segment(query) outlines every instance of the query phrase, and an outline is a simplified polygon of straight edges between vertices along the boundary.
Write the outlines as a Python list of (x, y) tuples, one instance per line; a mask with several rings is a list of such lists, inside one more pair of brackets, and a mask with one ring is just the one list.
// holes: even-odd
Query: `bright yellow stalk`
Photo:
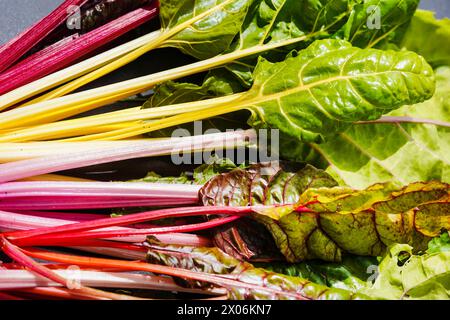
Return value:
[(101, 126), (105, 126), (145, 120), (157, 119), (185, 113), (189, 111), (199, 111), (206, 110), (219, 103), (224, 104), (231, 104), (243, 94), (236, 94), (234, 95), (200, 101), (193, 103), (186, 103), (162, 107), (147, 109), (132, 108), (132, 109), (103, 114), (95, 116), (57, 122), (38, 126), (21, 130), (17, 130), (0, 136), (0, 142), (17, 142), (34, 141), (56, 139), (81, 135), (85, 135), (90, 128)]
[(238, 104), (233, 105), (225, 104), (218, 104), (215, 106), (205, 110), (189, 112), (163, 119), (150, 122), (144, 122), (121, 129), (109, 132), (102, 133), (73, 138), (65, 140), (70, 142), (87, 141), (96, 141), (121, 140), (133, 137), (139, 135), (175, 126), (182, 124), (205, 119), (240, 110), (244, 108)]

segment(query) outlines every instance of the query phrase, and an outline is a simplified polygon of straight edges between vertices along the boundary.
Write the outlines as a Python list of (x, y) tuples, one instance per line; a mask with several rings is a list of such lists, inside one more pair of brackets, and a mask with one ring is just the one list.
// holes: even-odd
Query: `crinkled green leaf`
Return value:
[[(147, 257), (149, 262), (154, 263), (163, 264), (168, 266), (215, 274), (229, 275), (243, 284), (252, 284), (257, 285), (261, 288), (233, 287), (226, 288), (231, 299), (294, 299), (298, 298), (307, 299), (339, 300), (360, 299), (368, 299), (365, 295), (338, 288), (330, 288), (299, 277), (289, 276), (273, 272), (260, 268), (256, 268), (251, 264), (235, 259), (216, 248), (196, 248), (188, 247), (155, 245), (150, 240), (150, 248)], [(196, 281), (187, 283), (192, 286), (205, 286), (201, 283)], [(267, 292), (267, 288), (274, 290), (276, 292)]]
[(184, 173), (178, 177), (165, 177), (158, 174), (154, 172), (149, 172), (145, 177), (140, 179), (132, 180), (129, 182), (142, 182), (155, 183), (176, 184), (191, 184), (194, 182)]
[(450, 251), (450, 235), (448, 231), (444, 231), (439, 237), (434, 238), (429, 242), (428, 246), (427, 253), (433, 253), (446, 252)]
[(345, 25), (338, 31), (336, 35), (353, 43), (352, 44), (363, 48), (368, 47), (379, 47), (383, 48), (392, 45), (399, 44), (402, 40), (420, 0), (365, 0), (354, 6), (350, 17)]
[(346, 129), (355, 121), (377, 119), (382, 115), (403, 105), (418, 103), (428, 99), (433, 95), (435, 87), (433, 71), (423, 58), (412, 52), (383, 51), (374, 49), (362, 49), (350, 46), (349, 42), (329, 39), (316, 41), (307, 48), (279, 63), (271, 63), (265, 60), (260, 61), (254, 73), (255, 83), (240, 103), (252, 111), (251, 125), (258, 128), (278, 128), (282, 133), (302, 141), (323, 142), (324, 137)]
[[(240, 31), (229, 51), (237, 52), (250, 48), (264, 45), (285, 44), (285, 46), (265, 52), (262, 55), (272, 61), (281, 61), (290, 50), (304, 48), (315, 39), (327, 37), (342, 38), (352, 42), (357, 46), (364, 47), (375, 45), (385, 47), (387, 43), (392, 44), (398, 44), (417, 6), (418, 0), (351, 0), (284, 0), (280, 1), (268, 0), (260, 0), (254, 2), (250, 8)], [(227, 79), (233, 86), (234, 92), (240, 92), (252, 86), (253, 80), (253, 73), (257, 60), (253, 54), (236, 62), (232, 62), (219, 69), (227, 73)], [(207, 91), (215, 77), (208, 76), (203, 85), (183, 84), (178, 85), (168, 84), (173, 90), (173, 96), (179, 98), (189, 91), (188, 96), (196, 97), (204, 95), (206, 89), (207, 93), (202, 99), (209, 97), (211, 93), (224, 94), (224, 91)], [(374, 6), (379, 9), (381, 16), (381, 27), (368, 28), (367, 23), (370, 19), (372, 11), (368, 10)], [(163, 86), (158, 90), (164, 91), (168, 88)], [(193, 100), (186, 100), (178, 102), (185, 102)], [(147, 107), (151, 106), (150, 102)]]
[(230, 159), (226, 158), (221, 158), (216, 155), (212, 155), (208, 162), (195, 168), (193, 172), (189, 174), (190, 173), (184, 172), (179, 177), (162, 176), (153, 172), (149, 172), (146, 177), (139, 179), (128, 181), (131, 182), (140, 182), (159, 183), (190, 184), (194, 184), (203, 185), (211, 179), (220, 174), (225, 173), (237, 168), (237, 167)]
[[(419, 181), (439, 180), (450, 183), (450, 128), (431, 124), (409, 123), (379, 123), (369, 124), (353, 125), (346, 131), (331, 139), (327, 143), (313, 146), (323, 157), (330, 173), (337, 179), (352, 187), (363, 188), (377, 182), (394, 181), (404, 184)], [(442, 67), (436, 70), (437, 87), (434, 96), (428, 101), (412, 106), (407, 106), (392, 112), (389, 116), (401, 116), (450, 122), (450, 67)]]
[(434, 13), (429, 11), (418, 10), (414, 16), (406, 34), (401, 44), (401, 46), (407, 49), (418, 53), (423, 56), (433, 67), (444, 66), (442, 65), (450, 66), (450, 19), (446, 18), (439, 20), (434, 17)]
[[(378, 276), (374, 284), (371, 288), (361, 291), (376, 299), (426, 299), (434, 300), (441, 299), (448, 300), (450, 297), (450, 252), (426, 253), (422, 255), (414, 255), (412, 246), (404, 244), (397, 244), (389, 248), (385, 256), (379, 265)], [(399, 258), (405, 254), (409, 255), (409, 259), (405, 262), (399, 265)]]
[[(163, 83), (155, 88), (155, 93), (144, 103), (143, 108), (149, 108), (181, 103), (196, 101), (227, 95), (243, 91), (244, 89), (231, 73), (222, 68), (213, 70), (209, 72), (203, 84), (199, 85), (191, 83), (179, 83), (171, 81)], [(204, 134), (206, 130), (219, 130), (224, 131), (227, 129), (248, 129), (246, 121), (248, 117), (248, 111), (243, 110), (228, 114), (210, 118), (200, 123), (189, 123), (177, 126), (176, 129), (184, 129), (192, 135)], [(149, 133), (150, 137), (164, 137), (171, 136), (175, 128), (169, 128)], [(201, 130), (194, 130), (199, 127), (201, 123)]]
[(155, 93), (143, 106), (143, 108), (148, 108), (181, 103), (202, 100), (231, 94), (245, 90), (240, 83), (235, 79), (233, 75), (224, 69), (217, 69), (209, 72), (202, 85), (199, 85), (191, 83), (178, 83), (173, 81), (169, 81), (162, 84), (155, 88)]
[(399, 190), (394, 184), (378, 184), (364, 190), (356, 191), (346, 187), (308, 189), (302, 196), (294, 209), (280, 208), (263, 209), (255, 215), (255, 219), (265, 224), (273, 236), (280, 250), (289, 262), (296, 262), (311, 259), (321, 259), (327, 261), (341, 261), (344, 253), (368, 256), (381, 256), (388, 245), (396, 243), (404, 243), (412, 245), (416, 250), (425, 250), (430, 239), (439, 235), (443, 228), (450, 229), (449, 185), (437, 182), (415, 183)]
[(216, 154), (209, 159), (207, 163), (200, 166), (195, 169), (193, 175), (194, 181), (198, 184), (202, 185), (206, 183), (218, 175), (224, 173), (229, 172), (237, 168), (237, 166), (230, 159), (226, 158), (219, 158)]
[(376, 271), (376, 267), (378, 264), (377, 258), (373, 257), (353, 256), (344, 256), (342, 262), (338, 263), (331, 263), (320, 261), (306, 261), (294, 264), (282, 263), (264, 263), (257, 266), (279, 273), (302, 278), (307, 279), (315, 283), (334, 288), (339, 288), (355, 292), (368, 287), (369, 283), (369, 279)]
[(165, 45), (178, 48), (184, 52), (200, 59), (204, 59), (212, 57), (228, 49), (233, 40), (240, 30), (249, 9), (254, 0), (187, 0), (183, 1), (175, 0), (163, 0), (160, 6), (160, 18), (163, 30), (169, 31), (174, 28), (190, 21), (192, 18), (199, 17), (206, 12), (211, 11), (206, 16), (201, 18), (197, 21), (189, 24), (182, 30), (165, 42)]
[[(252, 3), (239, 30), (229, 30), (237, 36), (233, 43), (229, 43), (230, 47), (223, 47), (221, 51), (230, 52), (238, 52), (252, 47), (263, 46), (267, 44), (297, 42), (306, 44), (314, 39), (317, 32), (317, 37), (326, 35), (325, 29), (332, 33), (340, 26), (339, 22), (349, 15), (351, 3), (346, 0), (301, 0), (284, 0), (280, 1), (266, 0), (247, 1)], [(143, 106), (146, 108), (175, 103), (187, 102), (215, 97), (243, 91), (251, 86), (253, 82), (253, 73), (257, 60), (257, 56), (251, 55), (236, 62), (232, 62), (222, 68), (210, 71), (202, 85), (190, 83), (179, 83), (171, 82), (165, 83), (155, 89), (155, 95)], [(282, 58), (294, 47), (290, 46), (280, 49)], [(304, 38), (307, 33), (310, 37)]]
[[(232, 46), (234, 52), (253, 47), (276, 44), (287, 44), (269, 52), (263, 52), (263, 56), (278, 61), (284, 59), (286, 53), (293, 49), (305, 48), (312, 40), (332, 35), (342, 25), (350, 14), (354, 1), (342, 0), (261, 0), (253, 6), (253, 10), (250, 10), (239, 36)], [(250, 87), (253, 82), (253, 72), (257, 62), (256, 57), (251, 56), (234, 63), (227, 64), (224, 68), (234, 74), (244, 87)], [(293, 43), (292, 39), (299, 39)]]

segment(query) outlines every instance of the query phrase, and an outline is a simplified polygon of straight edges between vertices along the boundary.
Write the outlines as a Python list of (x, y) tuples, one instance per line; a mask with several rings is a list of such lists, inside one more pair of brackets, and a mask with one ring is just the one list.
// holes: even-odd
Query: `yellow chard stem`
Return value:
[[(206, 110), (219, 103), (224, 104), (231, 103), (243, 95), (241, 94), (237, 94), (228, 96), (191, 103), (186, 103), (162, 107), (147, 109), (134, 108), (127, 110), (123, 110), (95, 116), (57, 122), (10, 132), (0, 136), (0, 142), (19, 142), (45, 140), (62, 138), (88, 134), (87, 132), (92, 131), (92, 128), (109, 126), (114, 125), (127, 126), (123, 123), (138, 121), (156, 119), (180, 114), (191, 111), (195, 111), (202, 112), (202, 110)], [(118, 128), (111, 128), (113, 130)]]
[(193, 111), (184, 113), (170, 117), (146, 123), (137, 124), (121, 129), (109, 132), (83, 136), (82, 137), (72, 138), (64, 141), (82, 141), (115, 140), (120, 140), (151, 132), (191, 122), (205, 119), (236, 111), (242, 110), (246, 104), (239, 101), (246, 94), (236, 94), (231, 97), (235, 97), (234, 103), (226, 102), (219, 102), (206, 109), (198, 111)]

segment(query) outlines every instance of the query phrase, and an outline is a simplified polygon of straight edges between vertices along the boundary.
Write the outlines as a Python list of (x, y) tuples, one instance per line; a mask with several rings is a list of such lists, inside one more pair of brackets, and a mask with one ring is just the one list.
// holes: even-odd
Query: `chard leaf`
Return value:
[(224, 173), (229, 172), (237, 168), (237, 167), (230, 159), (226, 158), (219, 158), (216, 154), (209, 159), (207, 163), (200, 166), (194, 169), (193, 175), (194, 181), (198, 184), (202, 185), (206, 183), (210, 180), (219, 175)]
[(131, 182), (145, 182), (154, 183), (195, 184), (202, 185), (212, 179), (217, 175), (231, 171), (237, 167), (230, 159), (226, 158), (220, 158), (216, 155), (212, 155), (208, 162), (195, 168), (193, 172), (183, 172), (180, 176), (176, 177), (168, 176), (162, 176), (154, 172), (149, 172), (144, 178), (128, 181)]
[(324, 137), (348, 128), (354, 121), (378, 119), (381, 115), (404, 105), (418, 103), (430, 98), (433, 94), (435, 87), (433, 71), (423, 58), (412, 52), (381, 51), (374, 49), (362, 49), (350, 46), (349, 42), (329, 39), (316, 41), (307, 48), (279, 63), (271, 63), (265, 60), (260, 60), (254, 74), (255, 81), (253, 86), (246, 95), (241, 104), (253, 112), (250, 124), (257, 128), (278, 128), (284, 134), (302, 141), (323, 142)]
[[(326, 37), (339, 38), (347, 40), (360, 47), (375, 46), (384, 47), (388, 44), (398, 44), (417, 6), (418, 0), (351, 0), (284, 0), (280, 1), (266, 0), (259, 0), (254, 2), (248, 11), (247, 16), (235, 40), (226, 53), (232, 52), (236, 53), (251, 48), (260, 48), (262, 56), (272, 61), (281, 61), (290, 50), (304, 48), (314, 40)], [(220, 70), (227, 73), (226, 80), (233, 84), (234, 93), (250, 88), (253, 82), (253, 72), (257, 62), (256, 55), (252, 53), (236, 61), (232, 60)], [(230, 93), (216, 90), (208, 91), (214, 78), (208, 76), (203, 85), (182, 84), (175, 86), (172, 82), (168, 85), (172, 90), (174, 97), (181, 97), (188, 90), (191, 96), (196, 97), (209, 98), (213, 92), (217, 96)], [(368, 24), (371, 14), (370, 8), (378, 8), (382, 25), (369, 29)], [(160, 89), (156, 89), (156, 93), (167, 88), (163, 85)], [(194, 101), (189, 99), (177, 101), (182, 102)], [(155, 106), (150, 102), (145, 107)], [(277, 46), (276, 50), (271, 50), (273, 46)]]
[[(261, 268), (243, 268), (241, 264), (232, 274), (238, 276), (239, 281), (246, 283), (256, 283), (260, 285), (262, 289), (255, 289), (251, 290), (246, 288), (234, 287), (229, 290), (229, 298), (240, 300), (246, 299), (267, 300), (279, 300), (296, 299), (289, 295), (295, 293), (307, 299), (316, 300), (362, 300), (371, 299), (366, 295), (352, 292), (348, 290), (323, 286), (302, 278), (283, 275), (265, 270)], [(266, 287), (278, 291), (276, 294), (266, 291)]]
[(332, 187), (337, 185), (335, 181), (325, 172), (308, 165), (301, 169), (299, 168), (299, 164), (279, 162), (273, 162), (271, 163), (261, 163), (253, 165), (245, 169), (238, 168), (227, 173), (221, 174), (208, 181), (202, 188), (199, 193), (203, 205), (222, 206), (245, 206), (262, 205), (285, 204), (294, 204), (300, 199), (300, 195), (308, 188), (321, 187)]
[[(170, 32), (170, 30), (180, 26), (185, 26), (181, 31), (177, 33), (164, 43), (165, 45), (178, 48), (185, 53), (200, 59), (204, 59), (209, 58), (221, 53), (229, 47), (236, 35), (240, 30), (250, 6), (255, 0), (188, 0), (184, 1), (174, 0), (163, 0), (160, 6), (160, 17), (162, 29)], [(198, 21), (191, 23), (188, 22), (195, 17), (199, 17)], [(205, 17), (200, 16), (206, 13), (210, 11)]]
[(209, 72), (202, 85), (199, 85), (191, 83), (181, 83), (170, 81), (164, 83), (155, 88), (155, 92), (152, 96), (143, 106), (144, 109), (154, 107), (202, 100), (231, 94), (243, 91), (244, 90), (242, 86), (231, 73), (224, 69), (217, 69)]
[(162, 176), (154, 172), (149, 172), (145, 177), (140, 179), (132, 180), (129, 182), (141, 182), (156, 183), (177, 184), (191, 184), (194, 182), (184, 173), (178, 177), (168, 177)]
[[(365, 295), (338, 288), (330, 288), (299, 277), (289, 276), (273, 272), (260, 268), (256, 268), (251, 264), (237, 260), (216, 248), (195, 248), (183, 246), (179, 246), (155, 245), (150, 239), (150, 248), (148, 252), (147, 258), (149, 262), (154, 263), (201, 272), (224, 275), (228, 275), (244, 284), (243, 287), (232, 287), (227, 288), (230, 299), (236, 299), (240, 300), (245, 299), (295, 299), (296, 297), (304, 299), (342, 300), (357, 299), (368, 299)], [(191, 286), (202, 287), (206, 285), (196, 281), (186, 283)], [(259, 289), (245, 287), (246, 283), (250, 284), (259, 285)], [(268, 292), (267, 289), (270, 289), (276, 292)]]
[[(343, 24), (350, 13), (354, 1), (340, 0), (284, 0), (280, 1), (268, 0), (260, 0), (250, 11), (238, 37), (232, 46), (232, 51), (237, 52), (254, 47), (267, 47), (267, 52), (262, 52), (263, 56), (278, 61), (283, 60), (286, 54), (293, 49), (303, 48), (315, 39), (329, 36), (333, 33)], [(253, 80), (253, 73), (257, 60), (255, 56), (250, 56), (229, 64), (223, 68), (229, 71), (247, 88), (251, 87)], [(269, 50), (273, 45), (277, 46), (276, 50)]]
[[(385, 256), (379, 266), (379, 275), (371, 288), (362, 291), (373, 298), (378, 299), (421, 299), (434, 300), (443, 299), (448, 300), (450, 297), (450, 252), (427, 253), (422, 255), (414, 255), (412, 247), (405, 244), (396, 244), (389, 248)], [(399, 265), (400, 257), (405, 255), (409, 255), (409, 259), (401, 265)]]
[(301, 195), (295, 209), (277, 208), (262, 210), (255, 215), (255, 219), (265, 224), (273, 236), (280, 250), (289, 262), (296, 262), (311, 259), (318, 259), (337, 262), (341, 261), (344, 253), (368, 256), (377, 256), (382, 255), (386, 247), (394, 243), (404, 243), (412, 245), (416, 250), (425, 250), (429, 240), (439, 235), (442, 228), (450, 229), (449, 185), (437, 182), (415, 183), (401, 189), (392, 184), (378, 184), (364, 190), (357, 191), (344, 187), (309, 189)]
[(378, 47), (383, 48), (394, 45), (398, 45), (402, 41), (403, 37), (416, 10), (420, 0), (365, 0), (354, 6), (351, 15), (346, 24), (334, 35), (350, 41), (354, 45), (362, 48), (371, 47)]
[[(382, 115), (403, 105), (418, 103), (431, 98), (435, 89), (435, 80), (433, 71), (423, 58), (412, 52), (383, 51), (375, 49), (362, 49), (352, 46), (347, 41), (327, 39), (316, 41), (306, 49), (291, 55), (282, 62), (272, 63), (261, 58), (254, 73), (254, 83), (251, 89), (244, 93), (237, 95), (233, 103), (224, 104), (219, 101), (212, 105), (209, 109), (190, 113), (176, 118), (175, 122), (170, 119), (166, 123), (185, 123), (187, 117), (193, 121), (247, 109), (253, 113), (248, 123), (256, 128), (264, 128), (279, 129), (282, 134), (300, 141), (322, 143), (326, 137), (345, 130), (356, 121), (377, 119)], [(145, 132), (153, 130), (144, 126), (140, 132)], [(164, 120), (160, 120), (159, 127), (165, 127)]]
[(271, 263), (257, 264), (261, 267), (275, 272), (306, 279), (318, 284), (324, 285), (333, 288), (338, 288), (348, 290), (353, 292), (357, 292), (368, 287), (369, 281), (369, 277), (377, 270), (373, 267), (378, 265), (377, 258), (373, 257), (353, 256), (344, 256), (342, 262), (338, 263), (329, 263), (321, 261), (306, 261), (294, 264), (282, 263)]
[[(296, 203), (303, 192), (309, 187), (331, 187), (337, 184), (328, 174), (309, 165), (299, 170), (299, 166), (292, 163), (274, 163), (255, 164), (245, 169), (239, 168), (215, 177), (205, 184), (199, 193), (203, 205), (228, 206), (266, 205), (277, 204)], [(250, 219), (243, 218), (232, 224), (218, 228), (214, 234), (214, 241), (217, 246), (227, 253), (241, 260), (280, 259), (280, 254), (275, 245), (271, 236), (262, 225)]]
[[(338, 180), (355, 188), (364, 188), (376, 182), (395, 181), (404, 185), (412, 182), (438, 180), (450, 183), (450, 128), (437, 125), (414, 123), (374, 123), (370, 124), (353, 125), (347, 130), (323, 144), (312, 146), (322, 156), (330, 174)], [(411, 117), (415, 119), (426, 119), (450, 122), (450, 67), (441, 67), (435, 71), (437, 83), (436, 92), (431, 100), (412, 106), (403, 107), (391, 113), (390, 116), (396, 116)]]
[(436, 19), (433, 12), (421, 10), (418, 10), (414, 16), (410, 25), (401, 44), (401, 46), (422, 55), (433, 67), (444, 66), (442, 65), (450, 66), (450, 19), (446, 18), (440, 20)]
[[(346, 0), (330, 0), (312, 1), (284, 0), (280, 1), (266, 0), (256, 0), (249, 6), (245, 19), (240, 24), (240, 30), (232, 29), (236, 37), (233, 43), (229, 43), (229, 47), (222, 47), (224, 53), (240, 52), (246, 49), (259, 47), (261, 52), (272, 49), (272, 45), (280, 46), (281, 59), (293, 48), (298, 46), (288, 46), (283, 49), (283, 45), (304, 43), (303, 47), (315, 38), (322, 37), (328, 34), (324, 29), (334, 32), (350, 11), (349, 7), (351, 3)], [(146, 108), (205, 99), (243, 91), (251, 86), (253, 82), (253, 72), (258, 60), (253, 52), (236, 62), (232, 58), (230, 63), (222, 68), (209, 72), (202, 85), (187, 83), (176, 83), (171, 81), (155, 88), (155, 95), (143, 106)], [(189, 46), (184, 52), (192, 54)]]
[(442, 233), (439, 237), (434, 238), (429, 242), (428, 246), (427, 253), (433, 253), (446, 252), (450, 251), (450, 235), (448, 231)]

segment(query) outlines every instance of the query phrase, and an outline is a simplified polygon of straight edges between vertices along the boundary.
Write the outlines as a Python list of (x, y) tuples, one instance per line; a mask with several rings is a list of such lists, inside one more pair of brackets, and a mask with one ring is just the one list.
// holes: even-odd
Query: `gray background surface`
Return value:
[[(60, 4), (62, 0), (0, 0), (0, 44), (5, 42), (16, 35), (25, 28), (41, 18), (47, 14)], [(424, 8), (436, 11), (439, 17), (450, 16), (450, 0), (422, 0), (421, 7)]]

